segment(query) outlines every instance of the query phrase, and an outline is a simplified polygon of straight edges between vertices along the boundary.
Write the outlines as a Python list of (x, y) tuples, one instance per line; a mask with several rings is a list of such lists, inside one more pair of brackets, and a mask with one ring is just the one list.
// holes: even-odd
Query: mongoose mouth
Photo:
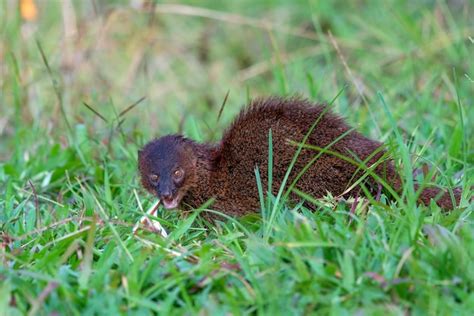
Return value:
[(173, 209), (177, 208), (179, 203), (179, 199), (177, 195), (176, 197), (168, 198), (162, 198), (163, 205), (165, 208), (166, 209)]

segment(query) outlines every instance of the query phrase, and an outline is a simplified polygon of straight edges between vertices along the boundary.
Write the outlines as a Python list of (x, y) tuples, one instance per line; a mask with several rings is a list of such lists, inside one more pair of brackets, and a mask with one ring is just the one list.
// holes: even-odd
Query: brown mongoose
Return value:
[[(383, 159), (386, 153), (380, 142), (369, 139), (357, 132), (350, 129), (343, 119), (330, 112), (326, 106), (312, 104), (308, 101), (297, 98), (285, 99), (276, 97), (256, 100), (241, 112), (224, 134), (221, 141), (214, 144), (198, 143), (179, 135), (168, 135), (152, 141), (145, 145), (139, 152), (139, 169), (143, 186), (150, 192), (160, 198), (165, 208), (171, 209), (183, 206), (197, 208), (210, 199), (215, 199), (211, 208), (235, 216), (241, 215), (259, 210), (260, 204), (255, 172), (255, 167), (259, 169), (263, 187), (267, 187), (267, 173), (269, 153), (269, 133), (271, 129), (273, 160), (272, 193), (276, 196), (297, 149), (301, 150), (285, 184), (286, 188), (296, 179), (305, 166), (309, 166), (297, 181), (295, 188), (316, 198), (323, 198), (328, 192), (335, 196), (347, 196), (361, 193), (361, 182), (370, 193), (378, 192), (382, 180), (393, 188), (394, 192), (401, 192), (401, 181), (391, 160)], [(441, 208), (451, 209), (455, 206), (450, 194), (435, 188), (426, 188), (420, 193), (418, 201), (428, 205), (433, 198)], [(455, 204), (459, 203), (460, 192), (455, 190)], [(293, 200), (297, 200), (299, 196), (293, 192), (288, 196)], [(367, 176), (366, 169), (373, 168), (372, 175)], [(365, 181), (355, 183), (365, 174)]]

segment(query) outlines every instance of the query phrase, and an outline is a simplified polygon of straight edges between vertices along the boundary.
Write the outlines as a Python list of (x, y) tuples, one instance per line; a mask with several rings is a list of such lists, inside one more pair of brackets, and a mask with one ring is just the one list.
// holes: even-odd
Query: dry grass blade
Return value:
[(144, 100), (146, 99), (145, 95), (138, 100), (119, 113), (119, 117), (121, 117), (125, 115), (128, 112), (138, 105)]
[(32, 190), (34, 199), (35, 206), (36, 220), (36, 228), (39, 228), (41, 225), (41, 218), (40, 214), (38, 197), (37, 192), (31, 180), (28, 180), (28, 182)]
[(357, 80), (352, 71), (350, 67), (348, 66), (347, 61), (342, 52), (331, 31), (329, 29), (328, 34), (331, 43), (336, 51), (343, 65), (343, 66), (347, 73), (349, 78), (353, 83), (361, 98), (363, 98), (365, 102), (367, 102), (366, 97), (364, 92), (365, 88), (365, 86), (361, 80)]
[(37, 299), (33, 301), (32, 306), (28, 314), (29, 315), (35, 315), (40, 309), (46, 299), (59, 285), (57, 282), (52, 281), (47, 284), (47, 285), (44, 289), (40, 294)]
[(312, 32), (301, 30), (297, 28), (290, 28), (285, 26), (273, 24), (263, 19), (255, 19), (236, 14), (218, 11), (200, 7), (184, 5), (170, 4), (162, 4), (156, 5), (155, 12), (157, 13), (174, 14), (207, 18), (234, 24), (245, 25), (263, 29), (270, 31), (275, 31), (284, 33), (303, 38), (314, 40), (318, 39), (318, 35)]
[(360, 76), (356, 77), (349, 66), (345, 57), (342, 53), (338, 44), (331, 31), (329, 29), (328, 34), (330, 41), (337, 53), (341, 61), (346, 72), (347, 72), (348, 78), (354, 85), (359, 95), (362, 99), (366, 105), (375, 127), (379, 135), (382, 134), (380, 129), (378, 125), (374, 114), (372, 110), (369, 106), (368, 95), (368, 91), (367, 93), (368, 87), (364, 83), (360, 77)]
[(125, 122), (125, 118), (122, 119), (118, 122), (117, 127), (118, 128), (120, 129), (124, 122)]
[(223, 112), (225, 106), (228, 99), (229, 93), (230, 95), (230, 90), (228, 90), (225, 96), (221, 106), (218, 113), (217, 121), (218, 123), (220, 119)]
[(83, 100), (82, 104), (91, 111), (97, 116), (102, 119), (105, 123), (108, 123), (107, 119), (103, 116), (97, 111), (85, 102)]
[(37, 40), (36, 39), (36, 43), (41, 55), (43, 61), (47, 69), (48, 74), (51, 80), (56, 96), (58, 100), (61, 113), (69, 131), (72, 136), (72, 128), (67, 118), (66, 113), (64, 107), (62, 95), (59, 85), (57, 81), (54, 77), (48, 61), (45, 54), (43, 49), (39, 41)]
[[(255, 77), (263, 74), (272, 70), (274, 66), (277, 61), (277, 57), (275, 55), (269, 59), (254, 64), (238, 72), (235, 80), (240, 83), (244, 82)], [(283, 54), (279, 56), (278, 61), (280, 65), (284, 65), (289, 63), (294, 60), (308, 58), (319, 54), (323, 51), (320, 46), (309, 46), (311, 47), (306, 47), (287, 54)]]

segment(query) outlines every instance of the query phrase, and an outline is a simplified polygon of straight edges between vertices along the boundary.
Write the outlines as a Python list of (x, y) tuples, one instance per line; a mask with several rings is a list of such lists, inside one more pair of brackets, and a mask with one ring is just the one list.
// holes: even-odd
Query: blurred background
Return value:
[[(192, 314), (274, 314), (292, 308), (293, 314), (310, 314), (314, 309), (323, 314), (397, 315), (422, 314), (469, 314), (474, 305), (472, 262), (474, 257), (472, 207), (446, 214), (434, 207), (412, 209), (408, 203), (373, 205), (364, 202), (355, 210), (344, 202), (315, 213), (304, 210), (282, 212), (274, 226), (257, 217), (212, 226), (183, 212), (158, 211), (158, 218), (173, 237), (166, 243), (156, 234), (145, 234), (146, 242), (131, 234), (132, 227), (155, 200), (139, 186), (136, 163), (137, 149), (156, 136), (179, 132), (199, 141), (217, 141), (226, 127), (251, 98), (272, 95), (286, 96), (298, 94), (316, 102), (333, 102), (334, 110), (364, 134), (392, 145), (396, 163), (404, 156), (405, 177), (414, 169), (435, 170), (428, 182), (444, 187), (463, 186), (467, 205), (474, 178), (474, 4), (472, 0), (346, 0), (334, 1), (312, 0), (167, 1), (129, 0), (0, 0), (0, 310), (10, 315), (31, 314), (117, 314), (131, 311), (139, 315), (170, 314), (175, 307)], [(184, 249), (200, 262), (187, 263), (188, 256), (169, 257)], [(221, 269), (238, 263), (244, 270)], [(398, 129), (404, 140), (392, 141)]]
[[(253, 1), (178, 1), (124, 0), (96, 1), (2, 0), (0, 4), (0, 87), (0, 160), (11, 159), (19, 140), (33, 147), (40, 137), (67, 146), (70, 139), (67, 134), (84, 133), (95, 139), (108, 142), (111, 126), (118, 126), (131, 142), (138, 144), (165, 133), (181, 131), (199, 140), (218, 139), (224, 127), (249, 99), (259, 96), (300, 94), (316, 102), (329, 102), (343, 89), (335, 104), (336, 110), (369, 136), (384, 140), (390, 130), (377, 93), (380, 92), (402, 130), (411, 135), (417, 129), (422, 144), (435, 136), (438, 146), (453, 147), (449, 153), (454, 156), (461, 152), (459, 142), (452, 143), (452, 136), (464, 134), (465, 139), (472, 139), (473, 128), (459, 126), (458, 98), (464, 108), (465, 122), (472, 122), (473, 62), (473, 4), (469, 0), (425, 1), (389, 1), (365, 0), (343, 1), (293, 1), (275, 0)], [(217, 116), (227, 94), (228, 98), (219, 122)], [(26, 137), (32, 133), (38, 137)]]

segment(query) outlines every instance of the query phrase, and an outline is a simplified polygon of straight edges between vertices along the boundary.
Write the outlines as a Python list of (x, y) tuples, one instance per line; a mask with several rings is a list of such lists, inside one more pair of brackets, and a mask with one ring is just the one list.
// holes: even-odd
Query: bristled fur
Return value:
[[(260, 205), (255, 177), (255, 167), (259, 168), (263, 184), (267, 184), (268, 152), (268, 142), (270, 129), (272, 134), (273, 160), (273, 179), (272, 186), (273, 194), (277, 193), (298, 147), (317, 119), (317, 124), (307, 139), (305, 144), (314, 147), (302, 149), (287, 181), (287, 186), (293, 182), (300, 172), (316, 155), (320, 155), (297, 181), (296, 188), (316, 198), (324, 197), (329, 191), (333, 196), (362, 194), (359, 184), (348, 190), (364, 173), (364, 169), (373, 167), (375, 174), (392, 186), (397, 193), (401, 191), (401, 181), (391, 160), (380, 161), (385, 155), (382, 144), (367, 138), (355, 131), (351, 131), (348, 125), (343, 120), (321, 105), (316, 105), (302, 99), (267, 98), (255, 100), (245, 109), (238, 116), (225, 132), (220, 142), (216, 144), (200, 144), (178, 135), (168, 135), (147, 144), (139, 154), (139, 168), (142, 178), (142, 184), (150, 193), (157, 194), (156, 189), (147, 178), (150, 173), (169, 173), (178, 165), (183, 167), (185, 172), (185, 181), (176, 188), (181, 204), (197, 207), (211, 198), (216, 200), (211, 208), (236, 216), (259, 210)], [(437, 197), (437, 204), (446, 209), (453, 209), (453, 204), (450, 195), (435, 188), (426, 188), (420, 195), (419, 202), (426, 204)], [(377, 191), (377, 180), (369, 176), (364, 183), (373, 193)], [(342, 159), (331, 153), (320, 153), (316, 148), (324, 148), (350, 159)], [(365, 168), (361, 168), (348, 161), (365, 162)], [(459, 203), (460, 191), (455, 190), (455, 202)], [(299, 198), (293, 194), (289, 196), (294, 200)]]

